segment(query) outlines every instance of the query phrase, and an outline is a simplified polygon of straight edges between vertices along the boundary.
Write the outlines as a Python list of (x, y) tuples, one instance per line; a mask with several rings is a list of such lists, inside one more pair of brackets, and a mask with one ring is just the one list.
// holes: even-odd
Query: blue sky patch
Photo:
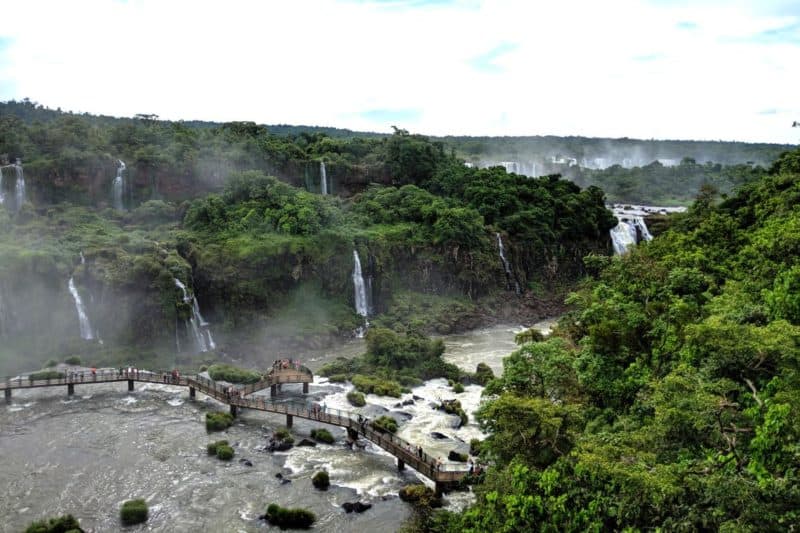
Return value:
[(469, 62), (472, 67), (482, 72), (497, 73), (503, 72), (505, 69), (499, 66), (496, 62), (500, 57), (517, 49), (519, 44), (509, 42), (505, 42), (496, 46), (487, 52), (470, 60)]

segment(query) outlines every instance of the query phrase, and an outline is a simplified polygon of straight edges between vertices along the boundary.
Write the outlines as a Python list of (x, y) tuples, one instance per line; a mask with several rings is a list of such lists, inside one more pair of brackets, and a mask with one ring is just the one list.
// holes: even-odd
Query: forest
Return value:
[(800, 522), (800, 490), (797, 467), (800, 462), (800, 246), (800, 149), (783, 154), (762, 178), (719, 203), (710, 194), (700, 195), (686, 214), (675, 216), (668, 231), (624, 257), (587, 257), (590, 274), (567, 299), (573, 307), (562, 319), (554, 335), (545, 340), (521, 336), (519, 349), (504, 360), (504, 374), (488, 384), (478, 416), (489, 436), (481, 445), (482, 458), (494, 465), (483, 484), (475, 487), (478, 503), (464, 513), (420, 511), (413, 528), (419, 531), (598, 531), (614, 530), (725, 531), (792, 531)]

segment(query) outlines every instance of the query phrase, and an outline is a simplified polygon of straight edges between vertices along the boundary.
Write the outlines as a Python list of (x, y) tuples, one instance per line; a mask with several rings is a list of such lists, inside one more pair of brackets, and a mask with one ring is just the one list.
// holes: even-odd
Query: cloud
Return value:
[(770, 29), (760, 32), (751, 38), (755, 42), (765, 44), (783, 44), (800, 45), (800, 21)]
[(762, 115), (774, 115), (779, 113), (779, 110), (774, 108), (770, 108), (772, 109), (765, 109), (760, 111), (759, 110), (757, 114)]
[(520, 46), (516, 43), (504, 42), (489, 50), (489, 51), (469, 60), (469, 64), (475, 69), (482, 72), (498, 73), (505, 71), (505, 68), (498, 64), (498, 61), (504, 56), (516, 50)]
[[(786, 129), (784, 114), (759, 114), (764, 109), (795, 110), (800, 76), (800, 46), (775, 46), (778, 36), (785, 38), (798, 19), (786, 15), (787, 4), (741, 0), (733, 7), (720, 0), (677, 1), (625, 0), (609, 3), (562, 0), (558, 2), (411, 0), (308, 0), (288, 2), (256, 2), (232, 0), (221, 10), (218, 4), (185, 0), (83, 1), (14, 0), (14, 23), (0, 28), (0, 98), (31, 99), (51, 107), (121, 116), (152, 112), (165, 119), (249, 120), (261, 123), (307, 124), (384, 131), (392, 124), (430, 135), (579, 135), (612, 137), (730, 139), (796, 143), (797, 130)], [(747, 37), (763, 34), (761, 42)]]

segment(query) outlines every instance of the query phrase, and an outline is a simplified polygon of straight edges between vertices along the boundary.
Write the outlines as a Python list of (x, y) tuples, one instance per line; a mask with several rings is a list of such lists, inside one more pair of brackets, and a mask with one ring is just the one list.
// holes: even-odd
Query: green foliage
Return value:
[(453, 392), (457, 394), (462, 393), (465, 391), (464, 387), (460, 382), (456, 382), (452, 387)]
[(485, 363), (482, 362), (477, 364), (476, 369), (474, 376), (475, 382), (481, 385), (486, 386), (491, 380), (495, 378), (494, 374), (491, 368)]
[(441, 507), (442, 503), (440, 498), (437, 498), (434, 491), (425, 485), (421, 484), (415, 484), (413, 485), (407, 485), (401, 488), (399, 492), (399, 496), (401, 500), (421, 506), (434, 507)]
[(235, 453), (233, 448), (229, 444), (227, 440), (221, 440), (213, 443), (209, 443), (207, 446), (207, 451), (209, 455), (216, 455), (220, 460), (229, 461), (232, 459)]
[(78, 521), (70, 514), (59, 517), (41, 520), (33, 522), (25, 529), (25, 533), (81, 533), (84, 531), (80, 526)]
[(375, 394), (379, 396), (389, 396), (399, 398), (402, 393), (402, 388), (399, 383), (389, 380), (357, 374), (352, 377), (352, 382), (357, 390), (365, 394)]
[(314, 474), (312, 478), (312, 483), (314, 487), (320, 490), (327, 490), (330, 485), (330, 481), (328, 471), (322, 470)]
[(255, 371), (238, 368), (227, 364), (213, 364), (208, 368), (208, 372), (211, 379), (217, 381), (225, 381), (230, 383), (243, 384), (248, 384), (258, 382), (261, 378), (261, 374)]
[(352, 391), (347, 393), (347, 399), (350, 404), (356, 407), (362, 407), (366, 405), (366, 401), (364, 396), (365, 395), (361, 393), (356, 391)]
[(266, 515), (267, 520), (272, 524), (284, 529), (288, 528), (295, 529), (307, 529), (311, 527), (316, 520), (316, 516), (311, 512), (307, 510), (299, 508), (285, 508), (271, 503), (267, 508)]
[(800, 178), (793, 166), (795, 155), (784, 157), (762, 180), (746, 184), (740, 193), (716, 204), (711, 189), (704, 187), (692, 209), (649, 245), (620, 258), (595, 264), (594, 276), (568, 298), (575, 309), (561, 320), (556, 338), (524, 344), (504, 361), (504, 374), (488, 383), (477, 417), (488, 437), (480, 446), (481, 456), (494, 461), (482, 485), (476, 486), (477, 504), (460, 515), (442, 515), (444, 531), (545, 531), (660, 530), (781, 531), (800, 521), (797, 464), (800, 454), (800, 334), (794, 302), (798, 275)]
[(57, 361), (54, 359), (50, 359), (44, 364), (44, 368), (50, 368), (54, 367), (58, 365), (58, 361)]
[(120, 510), (120, 517), (123, 525), (131, 525), (146, 522), (148, 518), (148, 507), (144, 499), (135, 499), (124, 502)]
[(461, 453), (454, 451), (456, 450), (451, 450), (448, 454), (448, 459), (452, 461), (458, 462), (462, 462), (464, 463), (468, 461), (469, 455), (465, 453)]
[(60, 379), (65, 377), (65, 374), (62, 372), (54, 370), (44, 370), (42, 371), (34, 372), (28, 375), (30, 380), (39, 380)]
[(370, 422), (371, 427), (377, 431), (391, 433), (396, 433), (398, 429), (397, 423), (395, 419), (389, 416), (384, 415)]
[(335, 440), (332, 434), (326, 429), (322, 428), (312, 429), (310, 435), (314, 440), (328, 444), (332, 444)]
[(230, 427), (233, 423), (234, 417), (228, 413), (218, 412), (210, 412), (206, 414), (206, 427), (207, 431), (222, 431)]
[(69, 365), (81, 365), (82, 361), (81, 357), (77, 356), (70, 356), (64, 360), (65, 363)]
[(225, 461), (229, 461), (233, 458), (235, 453), (233, 448), (228, 445), (219, 445), (216, 449), (216, 455), (218, 459)]

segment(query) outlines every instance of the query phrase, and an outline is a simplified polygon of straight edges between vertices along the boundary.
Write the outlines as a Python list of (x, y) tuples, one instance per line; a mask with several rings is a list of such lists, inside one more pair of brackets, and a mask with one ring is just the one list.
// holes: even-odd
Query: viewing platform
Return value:
[[(291, 428), (296, 417), (345, 428), (350, 440), (355, 441), (361, 436), (395, 457), (398, 469), (403, 471), (407, 465), (434, 482), (437, 495), (458, 484), (468, 473), (466, 468), (454, 468), (437, 463), (437, 459), (411, 443), (390, 433), (379, 431), (371, 427), (368, 420), (355, 413), (297, 401), (275, 401), (282, 385), (295, 383), (303, 385), (303, 393), (308, 393), (309, 383), (313, 382), (313, 374), (303, 367), (292, 366), (285, 368), (273, 367), (269, 374), (257, 382), (243, 386), (225, 384), (197, 375), (182, 376), (175, 371), (157, 372), (139, 369), (107, 369), (67, 371), (65, 377), (36, 379), (31, 376), (3, 377), (0, 382), (6, 401), (10, 403), (13, 390), (66, 386), (68, 395), (74, 395), (76, 385), (88, 385), (102, 383), (127, 382), (128, 391), (133, 391), (135, 382), (156, 383), (177, 386), (188, 387), (190, 398), (195, 398), (198, 391), (228, 406), (232, 415), (236, 417), (242, 408), (285, 415), (287, 427)], [(254, 394), (269, 388), (269, 397)]]

